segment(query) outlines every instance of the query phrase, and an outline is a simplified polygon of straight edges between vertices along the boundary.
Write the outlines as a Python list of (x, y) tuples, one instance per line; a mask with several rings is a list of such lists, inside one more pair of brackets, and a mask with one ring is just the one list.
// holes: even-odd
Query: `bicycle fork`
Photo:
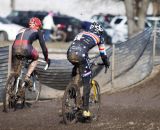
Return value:
[(91, 87), (93, 87), (93, 91), (94, 99), (97, 100), (97, 95), (96, 84), (94, 80), (92, 80), (91, 83)]

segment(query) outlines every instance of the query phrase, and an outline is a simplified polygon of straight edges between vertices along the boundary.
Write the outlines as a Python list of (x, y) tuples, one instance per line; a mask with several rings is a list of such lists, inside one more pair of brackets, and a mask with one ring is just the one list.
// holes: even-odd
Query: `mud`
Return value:
[(90, 123), (78, 123), (68, 126), (63, 123), (62, 118), (60, 113), (61, 105), (61, 99), (56, 99), (45, 101), (41, 101), (36, 104), (32, 104), (28, 103), (24, 109), (19, 109), (13, 112), (7, 113), (2, 112), (2, 106), (0, 106), (0, 130), (160, 130), (160, 81), (159, 79), (160, 75), (160, 71), (157, 75), (131, 89), (116, 93), (110, 94), (105, 93), (101, 95), (101, 115), (98, 121), (94, 121)]

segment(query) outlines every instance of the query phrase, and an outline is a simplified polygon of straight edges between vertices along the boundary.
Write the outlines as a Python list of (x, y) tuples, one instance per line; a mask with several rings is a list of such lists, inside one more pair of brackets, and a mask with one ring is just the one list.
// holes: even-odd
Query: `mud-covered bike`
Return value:
[[(85, 120), (82, 115), (83, 107), (83, 98), (81, 88), (83, 88), (82, 85), (80, 76), (79, 71), (79, 69), (77, 69), (77, 75), (73, 77), (72, 78), (65, 90), (62, 100), (62, 114), (64, 122), (64, 123), (68, 124), (72, 124), (77, 122), (78, 121), (85, 121)], [(93, 79), (93, 77), (91, 78), (90, 87), (89, 104), (89, 109), (91, 113), (90, 121), (91, 120), (97, 120), (100, 115), (100, 87), (97, 81)], [(105, 64), (99, 63), (95, 63), (95, 60), (93, 60), (90, 64), (92, 68), (96, 65), (103, 65)]]
[[(19, 106), (22, 108), (26, 105), (25, 104), (26, 99), (33, 102), (31, 103), (33, 103), (37, 102), (39, 98), (41, 90), (41, 85), (38, 79), (38, 76), (35, 69), (31, 75), (31, 79), (30, 77), (32, 83), (30, 84), (26, 83), (24, 80), (24, 78), (27, 72), (29, 66), (32, 61), (27, 59), (27, 58), (21, 55), (16, 55), (16, 57), (18, 61), (19, 62), (15, 72), (10, 74), (10, 76), (9, 76), (4, 90), (3, 101), (3, 111), (5, 112), (14, 111), (18, 108), (16, 107)], [(48, 63), (45, 67), (46, 70), (48, 66)]]

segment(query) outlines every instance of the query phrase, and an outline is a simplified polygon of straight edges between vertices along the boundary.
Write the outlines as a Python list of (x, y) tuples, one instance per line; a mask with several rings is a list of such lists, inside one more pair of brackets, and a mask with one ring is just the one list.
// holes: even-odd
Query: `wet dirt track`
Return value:
[(112, 94), (102, 94), (101, 116), (99, 120), (95, 122), (89, 123), (78, 123), (73, 125), (67, 126), (63, 124), (61, 115), (59, 117), (59, 111), (61, 108), (61, 101), (60, 99), (49, 101), (45, 101), (34, 104), (23, 109), (19, 109), (14, 112), (6, 113), (2, 112), (2, 107), (0, 107), (0, 130), (160, 130), (160, 75), (160, 71), (155, 77), (148, 80), (131, 89), (125, 91)]

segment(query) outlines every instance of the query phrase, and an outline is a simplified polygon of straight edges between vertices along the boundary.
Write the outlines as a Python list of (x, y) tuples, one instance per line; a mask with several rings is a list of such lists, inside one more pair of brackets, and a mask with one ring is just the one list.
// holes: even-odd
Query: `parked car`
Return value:
[(116, 15), (109, 14), (105, 14), (99, 13), (101, 14), (96, 14), (91, 17), (92, 20), (101, 22), (105, 22), (110, 23), (110, 22), (115, 16)]
[[(58, 40), (67, 41), (73, 40), (76, 34), (80, 32), (81, 26), (81, 21), (78, 19), (70, 16), (64, 15), (57, 15), (53, 16), (53, 19), (56, 25), (57, 25), (58, 31), (57, 33), (56, 31), (56, 35), (60, 35), (60, 39), (58, 36)], [(43, 20), (43, 18), (49, 13), (45, 11), (20, 11), (16, 10), (18, 11), (14, 11), (6, 17), (8, 19), (14, 23), (21, 25), (25, 27), (28, 27), (28, 23), (30, 18), (33, 17), (37, 17), (41, 20)]]
[(6, 18), (12, 22), (19, 25), (26, 27), (28, 27), (28, 23), (30, 18), (34, 17), (38, 17), (40, 20), (44, 20), (43, 19), (48, 13), (45, 11), (24, 11), (14, 10), (16, 11), (12, 11)]
[(24, 27), (13, 23), (12, 23), (8, 20), (6, 18), (0, 17), (0, 41), (5, 41), (6, 40), (13, 41), (15, 38), (18, 32), (21, 28), (22, 28)]
[[(111, 20), (110, 24), (112, 28), (113, 29), (108, 29), (106, 30), (108, 34), (112, 37), (114, 43), (121, 42), (123, 42), (127, 40), (128, 38), (128, 28), (127, 17), (125, 16), (116, 16)], [(150, 27), (151, 27), (151, 22), (150, 24), (147, 20), (145, 23), (145, 28)], [(138, 20), (136, 17), (135, 20)]]
[(74, 39), (76, 35), (80, 32), (82, 28), (81, 24), (81, 20), (78, 19), (74, 17), (63, 15), (56, 15), (58, 16), (53, 16), (53, 19), (59, 30), (63, 31), (63, 33), (64, 31), (66, 35), (66, 39), (62, 39), (65, 41), (70, 41)]
[(157, 28), (158, 27), (160, 27), (160, 16), (147, 16), (146, 19), (148, 21), (151, 23), (152, 27), (154, 27), (156, 23)]

